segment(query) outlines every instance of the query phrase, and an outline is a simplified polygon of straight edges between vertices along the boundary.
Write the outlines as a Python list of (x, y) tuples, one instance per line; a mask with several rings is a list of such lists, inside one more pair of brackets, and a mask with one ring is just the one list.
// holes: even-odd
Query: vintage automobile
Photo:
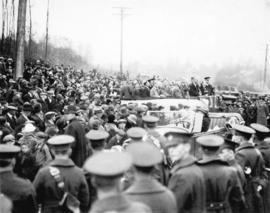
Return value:
[[(202, 128), (202, 123), (204, 115), (202, 111), (207, 111), (210, 118), (210, 122), (209, 131), (216, 131), (226, 127), (226, 125), (243, 124), (245, 123), (242, 117), (239, 113), (230, 113), (212, 112), (208, 112), (210, 107), (209, 104), (209, 100), (206, 98), (202, 100), (194, 99), (162, 99), (144, 100), (140, 100), (122, 101), (122, 104), (131, 104), (140, 105), (150, 103), (157, 108), (160, 108), (160, 110), (151, 110), (147, 112), (149, 115), (153, 115), (159, 117), (158, 125), (164, 127), (175, 127), (179, 128), (184, 129), (188, 132), (193, 133), (200, 133)], [(203, 110), (197, 110), (199, 109), (205, 109)]]

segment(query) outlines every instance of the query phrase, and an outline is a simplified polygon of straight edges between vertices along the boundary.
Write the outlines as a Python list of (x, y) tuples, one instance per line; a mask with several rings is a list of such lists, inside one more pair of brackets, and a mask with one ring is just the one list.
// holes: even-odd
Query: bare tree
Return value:
[(5, 0), (2, 0), (2, 29), (1, 44), (1, 52), (4, 52), (4, 46), (5, 42), (4, 44), (5, 38), (5, 15), (6, 11)]
[(17, 27), (17, 40), (16, 59), (16, 68), (15, 77), (16, 79), (23, 76), (24, 62), (24, 57), (25, 39), (25, 30), (26, 18), (27, 4), (27, 0), (19, 0), (18, 14)]

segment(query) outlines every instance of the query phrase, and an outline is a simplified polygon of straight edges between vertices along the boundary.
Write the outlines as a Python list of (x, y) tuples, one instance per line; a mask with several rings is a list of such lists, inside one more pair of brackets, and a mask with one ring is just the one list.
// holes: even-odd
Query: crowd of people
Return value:
[[(234, 212), (266, 213), (270, 206), (270, 187), (269, 183), (270, 159), (270, 131), (267, 126), (268, 106), (265, 97), (253, 100), (250, 95), (242, 94), (232, 103), (223, 102), (220, 109), (224, 111), (238, 111), (245, 119), (247, 125), (236, 125), (228, 128), (225, 135), (204, 135), (196, 138), (192, 133), (170, 131), (163, 135), (156, 129), (159, 118), (147, 114), (148, 110), (153, 110), (151, 104), (140, 105), (130, 104), (122, 104), (120, 100), (148, 97), (172, 97), (185, 98), (214, 95), (215, 91), (207, 76), (201, 85), (193, 77), (190, 84), (164, 81), (156, 77), (145, 81), (124, 79), (106, 75), (93, 70), (86, 73), (69, 66), (53, 66), (39, 60), (25, 64), (24, 76), (14, 81), (14, 67), (12, 59), (0, 58), (0, 202), (0, 213), (24, 213), (40, 212), (45, 213), (76, 212), (106, 213), (104, 212), (165, 213)], [(190, 154), (194, 143), (197, 144), (196, 157)], [(246, 111), (252, 107), (254, 111)]]

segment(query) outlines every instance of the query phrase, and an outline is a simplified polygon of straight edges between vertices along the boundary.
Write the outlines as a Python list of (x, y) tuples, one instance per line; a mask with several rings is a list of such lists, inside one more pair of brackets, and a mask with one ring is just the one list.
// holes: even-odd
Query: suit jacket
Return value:
[(14, 130), (16, 126), (16, 117), (15, 116), (11, 116), (8, 112), (6, 116), (7, 121), (10, 125), (10, 127)]
[(196, 160), (193, 156), (189, 156), (189, 157), (179, 162), (176, 162), (171, 171), (171, 177), (168, 186), (170, 190), (172, 190), (176, 198), (177, 203), (178, 207), (178, 213), (203, 213), (205, 209), (205, 204), (206, 194), (204, 183), (204, 179), (203, 174), (199, 167), (195, 164)]
[(34, 114), (35, 115), (31, 115), (30, 119), (34, 121), (36, 126), (40, 129), (39, 130), (44, 132), (45, 130), (45, 125), (44, 120), (41, 119), (38, 115)]
[(10, 198), (13, 203), (13, 208), (12, 213), (20, 213), (24, 212), (31, 213), (37, 213), (36, 196), (35, 190), (34, 188), (30, 181), (17, 177), (11, 170), (1, 171), (0, 172), (0, 185), (1, 193), (2, 193), (8, 197)]
[(147, 178), (139, 180), (135, 180), (133, 184), (125, 191), (125, 193), (130, 200), (140, 202), (145, 204), (151, 208), (153, 213), (176, 213), (177, 211), (176, 201), (174, 196), (172, 192), (162, 185), (156, 180), (151, 178)]
[(121, 86), (120, 93), (120, 98), (124, 100), (128, 100), (132, 99), (134, 94), (132, 93), (134, 93), (133, 88), (132, 88), (128, 86), (123, 86), (122, 88)]
[(200, 90), (199, 85), (191, 83), (189, 86), (189, 95), (195, 97), (199, 96), (200, 94)]
[(15, 129), (15, 133), (16, 133), (20, 132), (24, 125), (26, 121), (28, 121), (25, 116), (22, 115), (21, 114), (17, 120)]
[(33, 183), (37, 193), (37, 200), (39, 204), (41, 204), (42, 208), (41, 213), (63, 213), (70, 212), (64, 208), (59, 206), (59, 202), (64, 194), (57, 188), (56, 181), (50, 172), (50, 166), (56, 167), (60, 170), (60, 174), (65, 184), (66, 190), (74, 196), (80, 201), (80, 208), (81, 212), (87, 212), (89, 203), (89, 195), (88, 188), (85, 177), (83, 171), (74, 164), (72, 160), (68, 159), (58, 160), (59, 159), (51, 161), (46, 167), (39, 170)]
[(197, 163), (202, 171), (204, 176), (206, 192), (206, 206), (207, 212), (215, 213), (232, 213), (232, 206), (237, 205), (243, 204), (243, 190), (235, 169), (229, 166), (227, 162), (221, 160), (219, 157), (214, 156), (212, 157), (206, 158), (199, 161)]
[(58, 104), (56, 99), (54, 98), (53, 97), (50, 101), (47, 97), (45, 100), (45, 103), (48, 108), (47, 110), (50, 111), (55, 111), (56, 108)]
[(92, 208), (91, 209), (90, 213), (103, 213), (108, 212), (127, 213), (150, 213), (152, 212), (150, 208), (144, 204), (136, 202), (132, 202), (127, 199), (124, 195), (120, 194), (119, 195), (111, 196), (104, 199), (98, 200), (94, 203)]

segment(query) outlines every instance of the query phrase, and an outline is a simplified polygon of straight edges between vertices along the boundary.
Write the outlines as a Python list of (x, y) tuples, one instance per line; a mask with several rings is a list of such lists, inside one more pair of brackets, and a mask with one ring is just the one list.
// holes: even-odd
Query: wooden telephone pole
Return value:
[(123, 35), (124, 27), (123, 23), (124, 17), (129, 14), (126, 14), (125, 11), (126, 9), (130, 9), (131, 8), (121, 7), (113, 7), (120, 10), (120, 13), (119, 14), (115, 14), (120, 16), (120, 26), (121, 24), (120, 33), (120, 74), (122, 78), (123, 75)]
[(266, 82), (267, 84), (266, 80), (267, 74), (267, 70), (268, 56), (268, 44), (266, 44), (265, 60), (264, 74), (263, 79), (263, 90), (267, 89), (266, 88)]
[(47, 5), (47, 14), (46, 27), (46, 31), (45, 46), (45, 61), (47, 60), (48, 52), (48, 36), (49, 38), (48, 34), (49, 22), (49, 6), (50, 0), (48, 0)]
[(15, 79), (19, 79), (18, 78), (23, 76), (24, 64), (24, 58), (25, 40), (25, 30), (26, 18), (27, 4), (27, 0), (19, 0), (18, 12), (17, 27), (17, 39), (16, 58), (16, 66)]

